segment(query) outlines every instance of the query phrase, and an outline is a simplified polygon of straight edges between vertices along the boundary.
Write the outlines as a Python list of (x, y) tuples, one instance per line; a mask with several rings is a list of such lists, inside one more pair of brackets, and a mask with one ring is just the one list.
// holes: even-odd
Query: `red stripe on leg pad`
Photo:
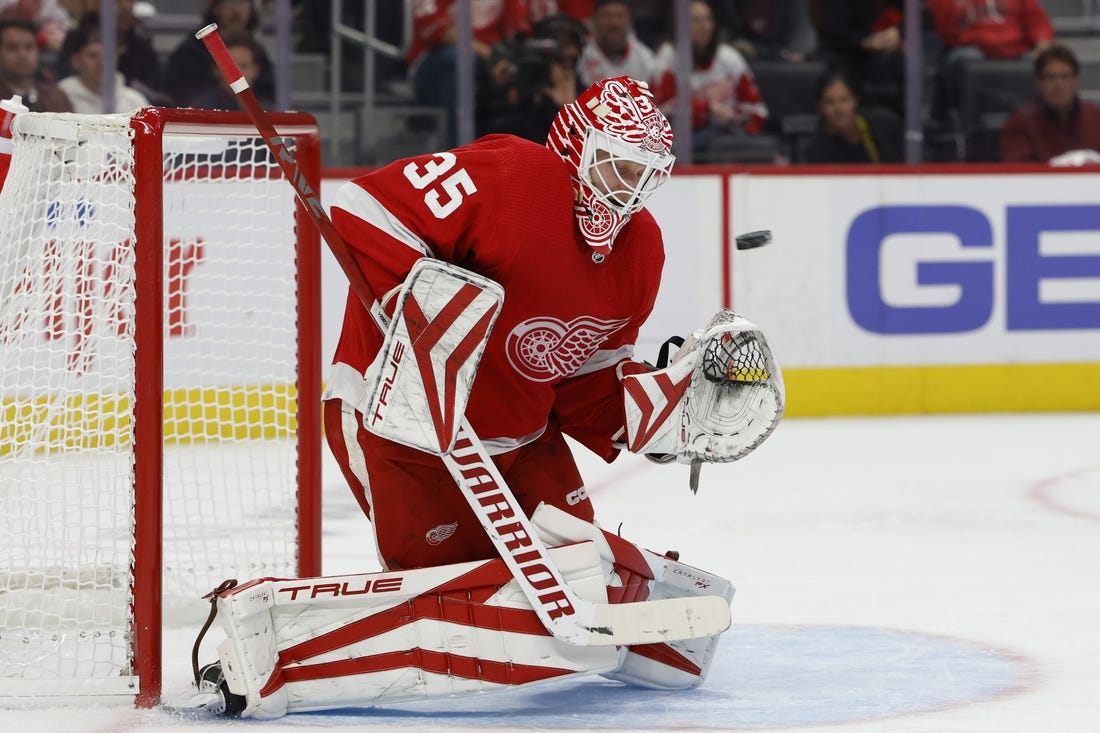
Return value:
[[(276, 670), (260, 692), (261, 696), (268, 696), (277, 690), (287, 681), (293, 681), (291, 673), (300, 664), (311, 658), (349, 646), (420, 620), (436, 620), (495, 631), (544, 636), (550, 635), (532, 610), (490, 606), (454, 597), (436, 595), (415, 597), (395, 607), (379, 612), (323, 635), (280, 651)], [(355, 675), (381, 668), (347, 672)], [(334, 671), (321, 676), (340, 676)], [(376, 659), (387, 655), (377, 655), (366, 659)]]
[(614, 559), (614, 564), (625, 568), (635, 574), (650, 580), (654, 578), (653, 573), (640, 548), (633, 543), (603, 529), (604, 536), (611, 549)]
[(478, 679), (497, 684), (508, 685), (519, 685), (575, 673), (576, 670), (552, 667), (544, 667), (481, 659), (419, 648), (415, 648), (352, 659), (291, 668), (283, 671), (285, 682), (290, 683), (374, 673), (405, 668), (418, 668), (428, 672), (468, 679)]
[(667, 644), (663, 643), (630, 645), (630, 651), (644, 657), (673, 668), (698, 676), (702, 671), (700, 667)]
[(362, 641), (419, 620), (432, 620), (445, 621), (498, 631), (545, 636), (549, 634), (532, 610), (489, 606), (468, 600), (434, 594), (417, 596), (391, 608), (375, 613), (335, 630), (280, 651), (279, 658), (280, 665), (297, 663)]

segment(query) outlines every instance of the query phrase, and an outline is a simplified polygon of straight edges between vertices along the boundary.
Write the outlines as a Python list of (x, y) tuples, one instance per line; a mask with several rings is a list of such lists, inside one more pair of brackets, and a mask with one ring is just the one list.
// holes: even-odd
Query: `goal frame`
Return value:
[[(133, 671), (140, 681), (135, 703), (142, 708), (159, 704), (162, 686), (162, 532), (163, 430), (164, 226), (163, 134), (197, 128), (245, 134), (255, 130), (245, 113), (147, 107), (131, 116), (130, 125), (134, 132), (135, 186), (135, 368), (134, 445), (158, 446), (157, 450), (134, 449), (135, 530)], [(304, 577), (321, 575), (321, 513), (320, 328), (321, 314), (319, 237), (300, 202), (295, 198), (298, 317), (297, 421), (300, 438), (298, 445), (298, 573)], [(315, 118), (307, 113), (274, 113), (273, 121), (280, 133), (295, 136), (296, 156), (304, 176), (319, 190), (320, 168), (320, 136)]]

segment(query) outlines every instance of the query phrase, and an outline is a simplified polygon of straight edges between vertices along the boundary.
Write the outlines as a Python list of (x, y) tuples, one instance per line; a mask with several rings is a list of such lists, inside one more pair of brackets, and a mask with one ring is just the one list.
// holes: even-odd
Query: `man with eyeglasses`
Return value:
[(1079, 74), (1079, 63), (1072, 51), (1063, 46), (1056, 44), (1047, 48), (1035, 58), (1036, 101), (1014, 112), (1005, 123), (1000, 136), (1000, 151), (1002, 162), (1045, 162), (1074, 151), (1091, 151), (1079, 155), (1081, 162), (1100, 162), (1100, 106), (1081, 100), (1078, 94)]

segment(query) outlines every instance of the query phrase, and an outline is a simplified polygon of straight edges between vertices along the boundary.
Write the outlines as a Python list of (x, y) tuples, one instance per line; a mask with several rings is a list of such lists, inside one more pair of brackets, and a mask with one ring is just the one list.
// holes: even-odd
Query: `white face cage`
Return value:
[[(651, 195), (669, 179), (676, 157), (669, 153), (655, 153), (639, 145), (631, 144), (592, 126), (587, 132), (584, 143), (578, 173), (582, 181), (588, 184), (602, 201), (614, 211), (623, 215), (630, 215), (640, 210)], [(643, 167), (635, 183), (628, 181), (624, 176), (624, 161)]]

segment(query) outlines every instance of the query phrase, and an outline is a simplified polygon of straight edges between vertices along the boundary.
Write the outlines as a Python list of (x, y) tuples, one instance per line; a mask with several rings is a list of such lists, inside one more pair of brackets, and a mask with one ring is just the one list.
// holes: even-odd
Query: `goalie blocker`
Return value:
[[(501, 559), (406, 571), (290, 580), (259, 579), (221, 593), (217, 599), (218, 615), (227, 638), (217, 647), (226, 689), (233, 696), (230, 710), (246, 717), (273, 718), (292, 712), (375, 705), (501, 690), (573, 676), (597, 674), (657, 689), (687, 689), (703, 683), (715, 654), (718, 636), (624, 647), (571, 645), (549, 635)], [(595, 603), (629, 603), (633, 601), (718, 595), (731, 602), (734, 590), (727, 580), (640, 548), (551, 506), (541, 505), (532, 519), (566, 580), (578, 596)], [(225, 708), (206, 669), (199, 703), (219, 712)]]

